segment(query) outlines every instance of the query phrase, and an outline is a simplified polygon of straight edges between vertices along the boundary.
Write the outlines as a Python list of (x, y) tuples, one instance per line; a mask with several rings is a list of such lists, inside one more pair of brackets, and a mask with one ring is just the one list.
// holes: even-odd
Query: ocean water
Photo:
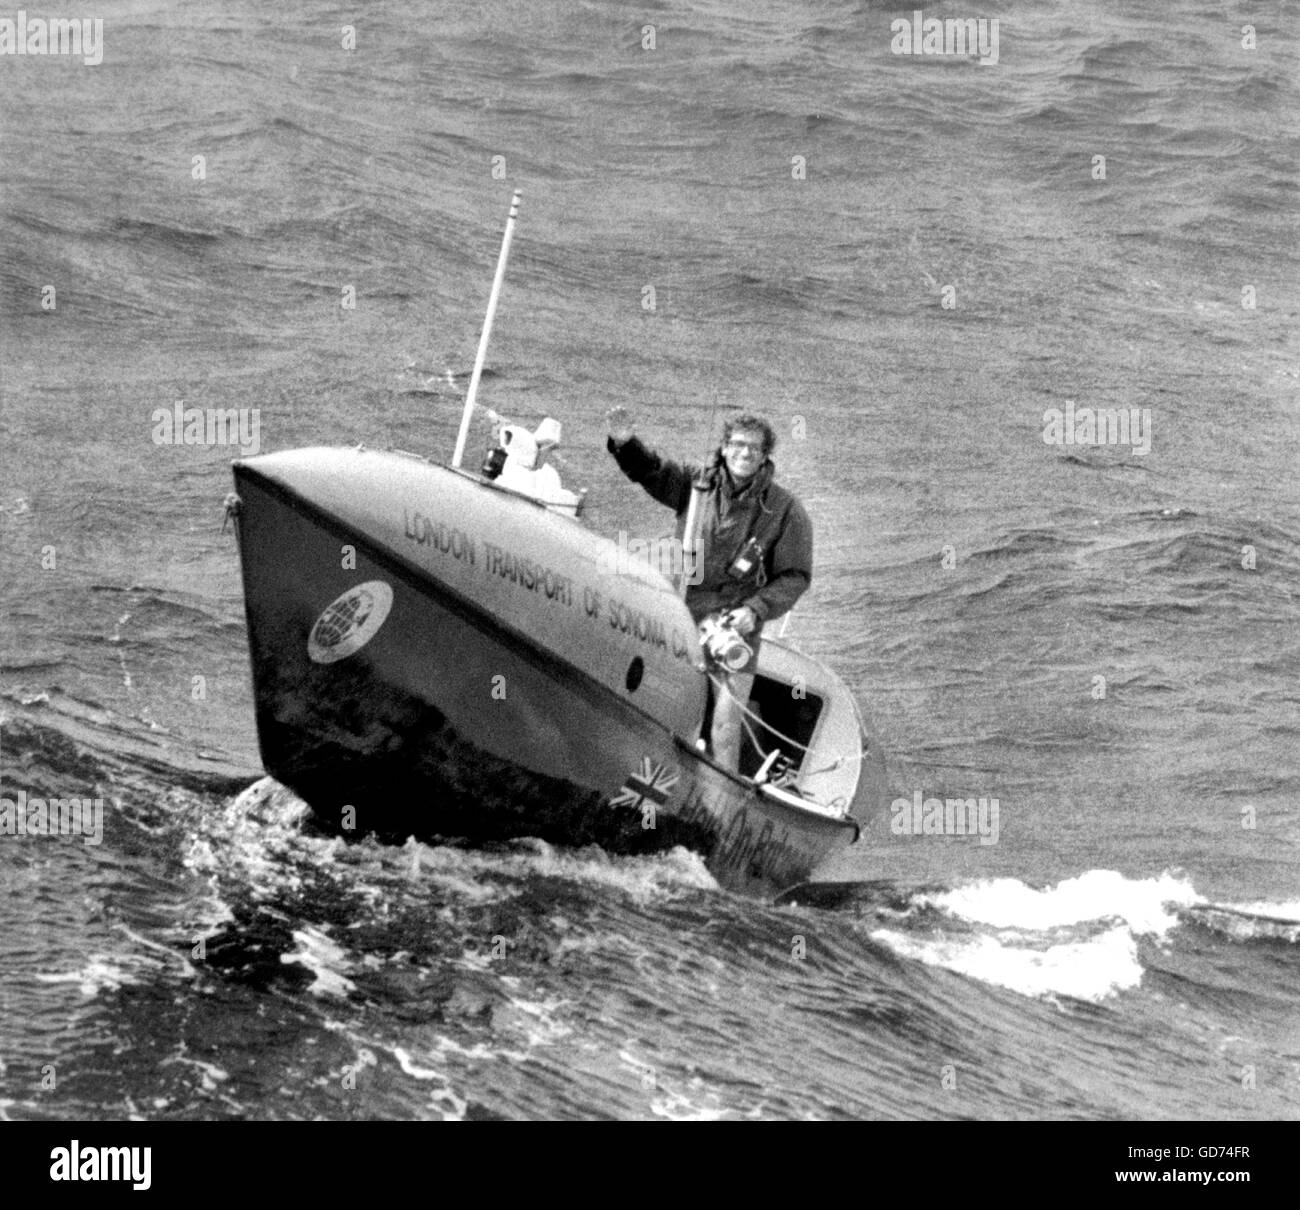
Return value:
[[(999, 18), (999, 60), (891, 53), (891, 23), (914, 10), (871, 3), (602, 3), (176, 5), (102, 4), (104, 60), (0, 56), (0, 793), (106, 798), (103, 840), (0, 836), (0, 1109), (7, 1118), (1296, 1119), (1300, 1114), (1300, 497), (1297, 486), (1300, 79), (1287, 6), (1103, 1), (925, 9), (926, 16)], [(663, 532), (669, 519), (621, 478), (603, 449), (605, 409), (631, 408), (643, 436), (675, 456), (700, 456), (727, 410), (745, 406), (775, 420), (778, 469), (815, 518), (817, 572), (786, 633), (850, 682), (888, 753), (893, 794), (997, 798), (999, 838), (896, 835), (883, 812), (854, 852), (821, 874), (836, 886), (775, 905), (728, 895), (689, 852), (637, 860), (525, 841), (506, 846), (346, 843), (314, 831), (300, 802), (262, 777), (256, 748), (237, 553), (221, 522), (233, 448), (156, 443), (156, 408), (255, 408), (261, 449), (364, 442), (449, 458), (512, 189), (525, 195), (480, 401), (515, 419), (560, 418), (566, 484), (588, 487), (593, 529)], [(1046, 411), (1136, 408), (1150, 447), (1045, 443)]]

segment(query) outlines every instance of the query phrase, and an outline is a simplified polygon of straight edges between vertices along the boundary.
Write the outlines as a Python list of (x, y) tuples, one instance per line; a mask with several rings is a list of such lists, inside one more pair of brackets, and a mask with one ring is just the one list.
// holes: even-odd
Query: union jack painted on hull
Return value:
[(642, 757), (640, 772), (631, 774), (618, 794), (611, 799), (610, 807), (627, 807), (638, 810), (646, 799), (650, 799), (657, 805), (663, 806), (669, 798), (669, 792), (679, 780), (679, 773), (663, 763), (654, 762), (648, 757)]

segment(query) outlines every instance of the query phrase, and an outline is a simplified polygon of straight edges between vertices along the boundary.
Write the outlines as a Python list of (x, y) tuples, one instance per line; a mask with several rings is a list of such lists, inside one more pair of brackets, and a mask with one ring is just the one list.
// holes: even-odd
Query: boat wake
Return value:
[(145, 843), (185, 869), (185, 888), (164, 916), (136, 930), (154, 943), (106, 948), (103, 968), (62, 965), (53, 973), (86, 986), (115, 986), (131, 960), (177, 968), (186, 979), (203, 969), (243, 983), (289, 985), (326, 999), (351, 996), (375, 954), (418, 952), (472, 971), (493, 960), (493, 938), (510, 934), (512, 954), (532, 944), (547, 967), (582, 944), (582, 929), (552, 927), (563, 907), (585, 921), (603, 920), (593, 936), (627, 935), (628, 919), (650, 916), (671, 935), (688, 935), (707, 921), (763, 936), (754, 953), (785, 947), (791, 916), (808, 935), (818, 934), (863, 977), (894, 957), (1016, 994), (1059, 1004), (1100, 1004), (1139, 990), (1180, 997), (1211, 993), (1225, 945), (1247, 962), (1260, 961), (1260, 982), (1282, 978), (1300, 939), (1300, 902), (1217, 902), (1200, 893), (1183, 870), (1141, 878), (1099, 868), (1043, 887), (1006, 877), (950, 886), (872, 882), (804, 884), (769, 904), (745, 903), (724, 892), (698, 854), (681, 847), (657, 854), (611, 856), (595, 845), (567, 848), (532, 837), (472, 846), (459, 838), (390, 844), (323, 831), (301, 798), (267, 776), (232, 792), (237, 770), (187, 758), (183, 745), (163, 741), (136, 725), (56, 693), (35, 700), (9, 695), (3, 716), (7, 745), (32, 792), (50, 793), (76, 780), (129, 792), (106, 835), (105, 858), (115, 867), (119, 848)]

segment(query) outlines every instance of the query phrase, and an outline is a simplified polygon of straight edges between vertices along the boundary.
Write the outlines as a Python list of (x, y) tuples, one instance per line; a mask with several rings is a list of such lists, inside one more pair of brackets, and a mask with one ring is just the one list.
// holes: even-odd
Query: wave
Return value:
[(1186, 874), (1171, 870), (1151, 878), (1131, 878), (1112, 870), (1092, 870), (1053, 885), (1037, 888), (1012, 877), (986, 880), (943, 890), (914, 892), (899, 924), (875, 929), (870, 936), (900, 956), (948, 970), (1031, 997), (1058, 996), (1099, 1003), (1125, 991), (1138, 988), (1149, 968), (1143, 958), (1142, 943), (1172, 944), (1175, 930), (1197, 924), (1233, 941), (1300, 941), (1300, 901), (1218, 904), (1199, 894)]
[(1280, 902), (1257, 901), (1241, 904), (1197, 904), (1186, 913), (1187, 920), (1239, 942), (1278, 941), (1293, 945), (1300, 944), (1300, 899)]

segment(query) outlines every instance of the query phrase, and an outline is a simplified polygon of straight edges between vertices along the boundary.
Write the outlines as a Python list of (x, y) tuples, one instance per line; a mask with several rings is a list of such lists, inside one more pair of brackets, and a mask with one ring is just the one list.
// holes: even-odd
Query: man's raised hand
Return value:
[(628, 410), (620, 406), (614, 406), (607, 411), (606, 416), (609, 427), (609, 435), (616, 445), (621, 445), (631, 438), (633, 434), (634, 424)]

